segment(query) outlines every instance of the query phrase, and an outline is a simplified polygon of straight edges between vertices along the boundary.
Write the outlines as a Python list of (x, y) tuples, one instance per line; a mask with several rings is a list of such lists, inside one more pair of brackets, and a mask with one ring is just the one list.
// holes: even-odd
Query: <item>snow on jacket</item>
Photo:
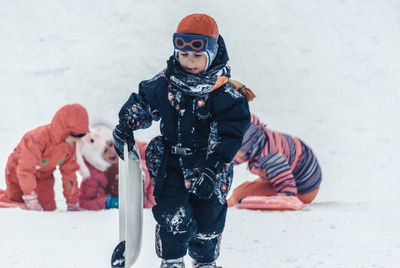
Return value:
[(304, 194), (315, 190), (320, 184), (322, 176), (319, 165), (311, 149), (307, 146), (298, 138), (277, 132), (266, 128), (255, 115), (251, 115), (251, 124), (245, 135), (240, 150), (246, 153), (243, 155), (237, 154), (234, 160), (236, 165), (247, 161), (250, 171), (265, 179), (268, 179), (278, 193), (285, 193), (288, 195)]
[[(250, 115), (247, 101), (226, 79), (230, 76), (229, 69), (225, 67), (221, 69), (222, 74), (211, 89), (206, 92), (193, 92), (171, 85), (176, 82), (176, 77), (171, 75), (170, 64), (175, 60), (172, 56), (168, 62), (168, 68), (150, 80), (142, 81), (139, 85), (139, 93), (133, 93), (121, 109), (119, 115), (120, 119), (124, 120), (127, 111), (134, 113), (135, 123), (134, 130), (150, 127), (152, 121), (161, 119), (160, 128), (161, 135), (167, 149), (176, 145), (197, 150), (198, 153), (182, 159), (182, 166), (188, 169), (198, 168), (205, 164), (216, 167), (225, 167), (225, 163), (231, 163), (241, 144), (243, 136), (248, 128), (250, 120)], [(221, 35), (218, 40), (218, 52), (211, 68), (226, 65), (229, 58)], [(161, 189), (162, 185), (155, 184), (155, 195)], [(126, 123), (120, 120), (122, 125)]]
[(69, 134), (80, 134), (88, 132), (88, 115), (84, 107), (78, 104), (66, 105), (59, 109), (53, 117), (51, 123), (47, 125), (41, 126), (25, 134), (22, 139), (8, 159), (6, 170), (11, 173), (16, 173), (17, 181), (13, 182), (19, 185), (24, 194), (29, 194), (36, 189), (37, 181), (51, 176), (58, 165), (62, 176), (63, 186), (63, 193), (67, 201), (74, 204), (78, 202), (79, 190), (75, 173), (79, 168), (75, 158), (76, 145), (70, 146), (64, 140)]

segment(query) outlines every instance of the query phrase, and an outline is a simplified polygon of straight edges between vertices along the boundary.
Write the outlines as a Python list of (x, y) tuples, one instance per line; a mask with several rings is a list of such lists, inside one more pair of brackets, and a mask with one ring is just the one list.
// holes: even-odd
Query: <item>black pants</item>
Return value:
[(219, 255), (219, 248), (222, 232), (224, 228), (226, 218), (227, 206), (226, 202), (221, 204), (215, 194), (208, 200), (199, 199), (194, 195), (189, 193), (185, 187), (183, 174), (181, 169), (178, 164), (178, 157), (170, 155), (166, 170), (166, 174), (160, 192), (156, 197), (156, 201), (157, 205), (153, 207), (153, 213), (154, 217), (157, 222), (156, 231), (156, 247), (157, 255), (164, 259), (173, 259), (185, 256), (188, 250), (191, 257), (201, 263), (207, 263), (216, 260)]

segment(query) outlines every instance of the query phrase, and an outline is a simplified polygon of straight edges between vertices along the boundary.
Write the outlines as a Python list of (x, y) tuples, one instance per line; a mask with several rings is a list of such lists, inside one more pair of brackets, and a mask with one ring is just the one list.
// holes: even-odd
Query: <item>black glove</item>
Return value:
[(133, 131), (129, 126), (120, 123), (120, 124), (117, 125), (113, 131), (113, 140), (115, 149), (117, 153), (122, 160), (124, 160), (124, 144), (127, 143), (128, 148), (128, 152), (135, 152), (134, 149), (135, 142), (134, 138)]
[(211, 168), (207, 167), (201, 167), (197, 173), (198, 177), (196, 181), (195, 181), (193, 185), (194, 193), (195, 195), (202, 199), (209, 199), (212, 195), (214, 191), (215, 187), (216, 175), (214, 171)]

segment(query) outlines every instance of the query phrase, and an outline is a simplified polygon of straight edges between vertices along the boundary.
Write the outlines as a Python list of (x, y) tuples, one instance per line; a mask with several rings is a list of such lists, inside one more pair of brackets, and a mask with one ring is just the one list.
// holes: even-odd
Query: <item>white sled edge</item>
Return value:
[[(129, 155), (126, 143), (124, 146), (124, 156), (125, 162), (120, 159), (119, 168), (120, 175), (119, 178), (119, 229), (120, 240), (126, 240), (125, 257), (125, 267), (130, 268), (138, 259), (140, 252), (142, 240), (143, 218), (143, 184), (140, 165), (140, 158), (133, 156), (129, 156)], [(136, 153), (139, 149), (135, 146)]]

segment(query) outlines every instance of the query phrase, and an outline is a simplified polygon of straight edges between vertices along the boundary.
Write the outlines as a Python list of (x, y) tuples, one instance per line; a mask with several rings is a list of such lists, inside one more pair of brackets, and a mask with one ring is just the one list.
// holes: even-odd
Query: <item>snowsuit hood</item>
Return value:
[(83, 134), (89, 132), (89, 121), (88, 114), (86, 110), (82, 105), (78, 104), (69, 104), (71, 105), (66, 105), (59, 109), (53, 117), (50, 126), (52, 137), (53, 142), (58, 143), (63, 142), (66, 137), (71, 134)]
[(215, 86), (219, 77), (224, 76), (228, 78), (230, 77), (230, 68), (227, 63), (229, 59), (225, 44), (221, 35), (220, 35), (218, 39), (218, 49), (217, 54), (214, 60), (209, 68), (205, 71), (201, 73), (197, 74), (191, 74), (186, 72), (180, 65), (178, 60), (172, 55), (167, 62), (167, 67), (164, 72), (164, 74), (167, 80), (174, 88), (178, 89), (187, 95), (195, 96), (211, 92)]

